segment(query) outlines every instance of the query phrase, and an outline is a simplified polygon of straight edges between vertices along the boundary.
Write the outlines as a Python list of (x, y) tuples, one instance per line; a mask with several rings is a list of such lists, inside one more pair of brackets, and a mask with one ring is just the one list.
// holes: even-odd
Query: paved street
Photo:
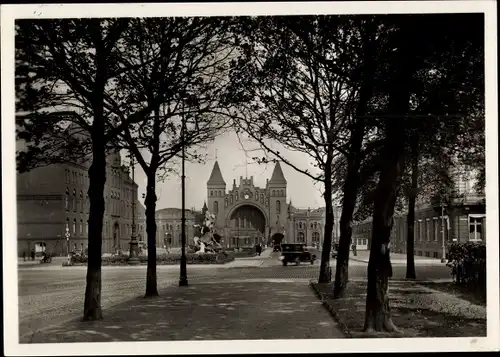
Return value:
[[(188, 266), (188, 276), (192, 291), (203, 294), (204, 289), (213, 290), (223, 286), (229, 300), (231, 293), (245, 295), (244, 291), (250, 290), (259, 304), (276, 304), (286, 295), (300, 293), (306, 301), (312, 304), (317, 301), (307, 285), (308, 280), (317, 279), (319, 271), (319, 261), (312, 265), (308, 264), (281, 266), (276, 253), (268, 257), (257, 257), (253, 259), (237, 260), (234, 266)], [(19, 268), (19, 303), (20, 331), (21, 341), (26, 342), (31, 340), (35, 331), (52, 326), (56, 326), (66, 321), (80, 317), (82, 312), (85, 283), (86, 267), (63, 268), (57, 265), (52, 264)], [(137, 267), (103, 267), (102, 303), (105, 314), (113, 307), (143, 295), (145, 286), (146, 266)], [(161, 294), (167, 296), (176, 291), (179, 271), (178, 266), (158, 266), (158, 284)], [(417, 265), (418, 278), (424, 280), (449, 278), (449, 270), (443, 266), (421, 266)], [(350, 279), (366, 277), (367, 264), (359, 261), (350, 261)], [(404, 279), (405, 267), (401, 265), (394, 265), (394, 279)], [(315, 312), (320, 320), (324, 317), (330, 318), (326, 312), (320, 309)], [(246, 260), (247, 266), (237, 266)], [(304, 311), (299, 303), (295, 308)], [(331, 265), (335, 268), (335, 261), (331, 260)], [(254, 315), (247, 311), (248, 318)]]

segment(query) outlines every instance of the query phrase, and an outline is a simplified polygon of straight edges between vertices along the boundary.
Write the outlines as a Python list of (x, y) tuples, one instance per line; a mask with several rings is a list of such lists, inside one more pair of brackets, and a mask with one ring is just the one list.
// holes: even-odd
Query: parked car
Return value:
[(285, 267), (289, 263), (294, 262), (297, 266), (302, 262), (308, 262), (313, 265), (316, 259), (316, 255), (315, 255), (308, 251), (305, 244), (281, 244), (281, 254), (280, 259)]

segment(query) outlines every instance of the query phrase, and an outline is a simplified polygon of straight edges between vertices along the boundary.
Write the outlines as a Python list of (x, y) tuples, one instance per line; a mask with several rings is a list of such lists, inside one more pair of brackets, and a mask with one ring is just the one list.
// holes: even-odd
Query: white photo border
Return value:
[[(498, 142), (497, 30), (496, 2), (482, 0), (470, 1), (368, 1), (334, 2), (218, 3), (139, 4), (125, 3), (119, 4), (1, 5), (1, 19), (2, 157), (3, 262), (4, 280), (3, 293), (5, 354), (14, 356), (37, 355), (116, 355), (185, 354), (276, 353), (390, 352), (484, 351), (499, 350), (499, 304), (499, 243), (498, 216)], [(64, 343), (54, 344), (19, 344), (17, 265), (16, 174), (15, 162), (14, 88), (14, 23), (16, 19), (25, 18), (137, 17), (183, 16), (292, 15), (347, 14), (395, 14), (400, 13), (485, 13), (486, 168), (486, 226), (488, 239), (487, 260), (487, 337), (469, 338), (354, 339), (321, 340), (256, 340), (157, 342)]]

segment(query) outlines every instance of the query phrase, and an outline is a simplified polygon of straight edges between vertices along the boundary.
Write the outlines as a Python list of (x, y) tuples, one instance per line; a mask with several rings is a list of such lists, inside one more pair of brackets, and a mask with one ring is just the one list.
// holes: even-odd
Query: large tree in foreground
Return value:
[[(437, 139), (441, 138), (455, 127), (463, 131), (462, 121), (455, 118), (464, 116), (460, 106), (453, 106), (455, 99), (478, 95), (479, 101), (473, 100), (469, 108), (469, 113), (475, 113), (477, 107), (482, 107), (482, 98), (484, 94), (484, 87), (482, 83), (482, 66), (469, 56), (473, 54), (482, 59), (483, 29), (482, 15), (443, 15), (423, 16), (413, 15), (395, 18), (396, 30), (393, 37), (394, 55), (389, 62), (387, 80), (378, 87), (382, 96), (386, 93), (387, 105), (379, 114), (381, 132), (385, 141), (381, 154), (380, 172), (375, 193), (373, 212), (373, 223), (368, 274), (365, 327), (365, 331), (397, 331), (396, 327), (392, 321), (387, 291), (389, 278), (393, 275), (390, 259), (390, 236), (393, 223), (394, 210), (406, 165), (410, 156), (407, 149), (409, 144), (414, 144), (414, 138), (438, 134)], [(421, 104), (422, 83), (419, 79), (420, 73), (440, 73), (442, 66), (435, 66), (437, 57), (452, 59), (443, 67), (466, 72), (470, 80), (453, 80), (449, 77), (445, 88), (441, 88), (440, 96), (428, 95), (427, 99), (431, 98), (432, 106), (414, 106), (415, 102)], [(474, 30), (456, 30), (463, 21), (467, 21)], [(451, 32), (449, 25), (450, 21), (456, 24)], [(426, 113), (418, 113), (416, 109), (422, 109)], [(420, 30), (425, 22), (425, 31)], [(443, 144), (453, 142), (444, 140)], [(476, 75), (480, 77), (477, 82)]]
[[(124, 67), (139, 67), (128, 72), (119, 79), (118, 85), (129, 93), (138, 97), (143, 96), (153, 109), (153, 112), (136, 125), (127, 128), (120, 133), (120, 145), (130, 150), (147, 176), (146, 199), (146, 225), (148, 248), (148, 259), (145, 297), (158, 296), (156, 270), (156, 181), (160, 170), (179, 162), (176, 159), (184, 146), (186, 150), (186, 160), (199, 160), (203, 158), (199, 152), (200, 146), (214, 139), (219, 132), (226, 128), (229, 121), (228, 117), (223, 115), (224, 107), (220, 100), (227, 84), (229, 59), (233, 54), (232, 35), (229, 31), (233, 20), (229, 18), (178, 18), (134, 19), (125, 38), (125, 46), (133, 50), (129, 57), (121, 59)], [(111, 109), (120, 119), (126, 119), (121, 106), (116, 106)], [(155, 98), (165, 92), (162, 103), (154, 106)], [(182, 120), (185, 124), (185, 133), (181, 132)]]
[[(365, 112), (370, 93), (369, 80), (373, 65), (368, 31), (364, 31), (365, 21), (346, 16), (291, 16), (287, 17), (270, 17), (251, 19), (244, 24), (248, 33), (242, 41), (241, 50), (248, 57), (235, 66), (232, 95), (236, 108), (237, 124), (268, 153), (315, 181), (324, 185), (324, 197), (326, 213), (319, 282), (329, 282), (329, 263), (334, 219), (332, 183), (335, 159), (342, 154), (348, 155), (350, 148), (361, 146), (365, 123), (353, 118)], [(313, 169), (297, 166), (292, 159), (273, 147), (272, 141), (278, 142), (291, 151), (303, 153), (310, 158)], [(346, 280), (348, 259), (340, 259), (342, 278)], [(342, 250), (343, 258), (348, 257), (348, 247), (345, 243), (346, 235), (344, 231)], [(364, 91), (359, 90), (360, 82), (365, 82)]]
[[(26, 120), (18, 122), (21, 132), (32, 140), (43, 137), (48, 146), (57, 144), (61, 135), (46, 135), (50, 131), (62, 133), (73, 123), (86, 134), (84, 140), (91, 149), (88, 193), (90, 204), (88, 244), (88, 260), (83, 320), (96, 320), (102, 318), (101, 299), (101, 267), (103, 218), (105, 206), (104, 189), (106, 178), (106, 154), (119, 133), (132, 124), (140, 122), (162, 101), (166, 86), (164, 81), (152, 102), (146, 102), (142, 96), (136, 97), (119, 88), (120, 78), (130, 71), (137, 69), (138, 65), (132, 64), (127, 67), (121, 59), (130, 57), (133, 53), (123, 44), (125, 30), (134, 25), (127, 19), (45, 19), (41, 20), (19, 20), (16, 24), (16, 111), (30, 113)], [(42, 162), (50, 162), (49, 152), (32, 151), (18, 157), (26, 162), (20, 163), (19, 168), (35, 167)], [(45, 115), (62, 110), (78, 112), (78, 115), (64, 116)], [(122, 106), (122, 116), (118, 117), (110, 108)]]

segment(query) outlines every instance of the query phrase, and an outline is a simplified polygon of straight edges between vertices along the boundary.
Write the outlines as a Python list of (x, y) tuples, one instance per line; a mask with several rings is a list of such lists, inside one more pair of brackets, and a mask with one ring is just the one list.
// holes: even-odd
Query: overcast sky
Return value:
[[(248, 171), (248, 177), (253, 176), (255, 186), (265, 187), (266, 179), (271, 177), (274, 164), (260, 165), (252, 162), (251, 157), (262, 157), (263, 153), (248, 151), (257, 148), (256, 144), (247, 140), (243, 140), (241, 145), (236, 134), (232, 131), (217, 137), (214, 142), (207, 145), (207, 159), (205, 164), (186, 163), (186, 208), (193, 208), (200, 209), (207, 198), (206, 183), (212, 171), (216, 155), (224, 179), (226, 183), (226, 190), (232, 188), (233, 179), (237, 180), (238, 186), (240, 176), (245, 177)], [(294, 206), (300, 208), (312, 208), (325, 206), (321, 195), (322, 187), (303, 174), (299, 173), (286, 164), (281, 164), (288, 186), (287, 203), (291, 198)], [(157, 209), (172, 207), (181, 208), (181, 179), (177, 176), (170, 176), (163, 182), (157, 182), (157, 194), (158, 198)], [(313, 170), (309, 159), (306, 155), (288, 151), (280, 145), (274, 144), (273, 147), (279, 148), (286, 158), (292, 161), (295, 165)], [(142, 193), (145, 193), (146, 179), (143, 170), (137, 164), (135, 180), (139, 186), (139, 196), (142, 203)], [(249, 165), (244, 165), (246, 160)]]

